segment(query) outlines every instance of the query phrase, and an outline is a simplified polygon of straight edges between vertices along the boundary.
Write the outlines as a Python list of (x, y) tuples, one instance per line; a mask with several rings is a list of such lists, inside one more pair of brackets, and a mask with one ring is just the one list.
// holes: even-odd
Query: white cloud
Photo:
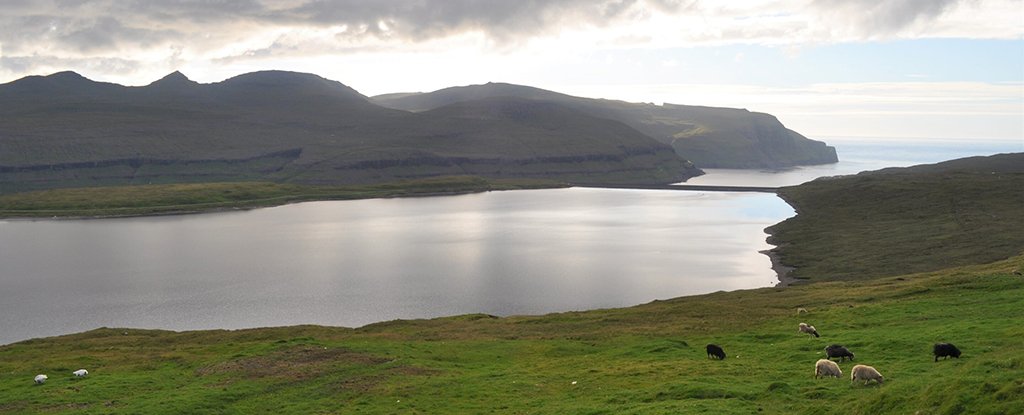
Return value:
[(478, 54), (504, 53), (530, 48), (555, 48), (572, 51), (606, 48), (665, 48), (743, 43), (787, 46), (896, 38), (948, 37), (1020, 39), (1024, 32), (1021, 19), (1022, 0), (756, 0), (722, 2), (707, 0), (372, 0), (262, 0), (182, 1), (52, 0), (46, 1), (6, 0), (0, 14), (0, 43), (4, 57), (18, 66), (0, 66), (0, 80), (48, 69), (55, 59), (64, 59), (69, 67), (89, 59), (132, 61), (141, 72), (166, 72), (180, 62), (208, 61), (212, 62), (263, 61), (284, 57), (373, 53), (419, 53), (442, 46), (463, 48)]

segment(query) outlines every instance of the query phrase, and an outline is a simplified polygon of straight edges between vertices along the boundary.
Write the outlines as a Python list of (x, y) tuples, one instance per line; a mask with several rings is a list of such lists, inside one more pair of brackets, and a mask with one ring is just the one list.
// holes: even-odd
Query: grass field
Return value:
[[(1001, 414), (1024, 413), (1024, 356), (1019, 352), (1024, 332), (1024, 277), (1013, 274), (1024, 268), (1024, 256), (992, 264), (859, 282), (828, 282), (778, 289), (744, 290), (655, 302), (630, 308), (508, 318), (472, 315), (430, 320), (389, 322), (353, 329), (308, 326), (234, 331), (167, 332), (130, 329), (103, 329), (67, 336), (33, 340), (0, 347), (0, 412), (9, 413), (360, 413), (576, 413), (599, 414), (642, 413), (836, 413)], [(855, 363), (874, 365), (887, 379), (883, 386), (851, 384), (848, 375), (853, 363), (841, 363), (843, 379), (813, 379), (813, 366), (827, 344), (846, 344), (857, 356)], [(939, 340), (955, 343), (965, 352), (961, 358), (933, 362), (929, 347)], [(702, 346), (711, 342), (724, 346), (729, 358), (723, 361), (707, 360)], [(817, 339), (796, 332), (797, 322), (813, 323), (823, 335)], [(35, 386), (31, 378), (41, 372), (51, 377), (44, 385)], [(71, 371), (81, 368), (91, 370), (87, 378), (73, 379)], [(810, 312), (795, 316), (798, 306)]]

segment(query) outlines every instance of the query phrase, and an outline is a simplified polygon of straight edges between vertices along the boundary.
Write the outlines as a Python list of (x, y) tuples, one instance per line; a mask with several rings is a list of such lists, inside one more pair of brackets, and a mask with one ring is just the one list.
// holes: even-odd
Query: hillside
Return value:
[(744, 169), (777, 168), (838, 162), (835, 149), (821, 142), (812, 140), (784, 127), (774, 116), (740, 109), (677, 105), (672, 104), (658, 105), (576, 97), (531, 87), (500, 83), (489, 84), (447, 88), (428, 93), (407, 93), (389, 94), (372, 97), (373, 101), (390, 108), (417, 112), (461, 102), (471, 102), (485, 98), (514, 97), (538, 101), (559, 103), (597, 117), (619, 121), (661, 142), (672, 146), (676, 153), (702, 168), (740, 168)]
[(780, 189), (779, 195), (796, 208), (797, 215), (769, 229), (772, 243), (780, 246), (774, 250), (785, 264), (797, 268), (789, 275), (802, 280), (850, 280), (939, 270), (962, 265), (992, 262), (1016, 255), (1024, 251), (1024, 232), (1007, 231), (1024, 227), (1024, 152), (983, 157), (975, 157), (907, 168), (893, 168), (833, 178), (822, 178), (797, 186)]
[[(902, 413), (937, 414), (1024, 413), (1024, 360), (1018, 350), (1024, 327), (1016, 316), (1024, 306), (1024, 256), (1017, 254), (1006, 260), (915, 274), (900, 271), (916, 267), (917, 255), (895, 254), (886, 262), (894, 277), (867, 277), (778, 288), (743, 290), (672, 299), (627, 308), (500, 318), (483, 314), (425, 320), (384, 322), (356, 329), (306, 326), (229, 331), (221, 330), (182, 332), (103, 328), (78, 334), (26, 341), (0, 347), (0, 413), (256, 413), (578, 413), (857, 414)], [(858, 178), (871, 177), (870, 190), (920, 181), (917, 188), (938, 193), (992, 186), (980, 172), (1019, 184), (1020, 155), (1000, 155), (814, 182), (786, 190), (790, 195), (827, 186), (836, 191), (860, 192)], [(929, 212), (933, 200), (913, 197), (893, 200), (899, 209), (884, 203), (861, 203), (855, 215), (839, 200), (800, 206), (800, 215), (846, 216), (850, 223), (863, 228), (894, 210)], [(841, 362), (842, 379), (814, 379), (813, 368), (825, 345), (841, 343), (857, 354), (854, 362)], [(851, 262), (891, 234), (851, 240), (849, 249), (828, 251), (820, 260)], [(854, 363), (873, 365), (886, 377), (883, 385), (850, 384), (849, 373)], [(935, 342), (953, 342), (964, 352), (960, 358), (934, 362), (929, 348)], [(1019, 234), (1019, 221), (987, 230), (989, 241), (1005, 240)], [(1001, 206), (1004, 195), (982, 190), (972, 198), (978, 206)], [(724, 361), (708, 360), (702, 347), (709, 342), (722, 345), (729, 356)], [(815, 324), (822, 337), (809, 337), (796, 331), (798, 322)], [(925, 238), (911, 238), (905, 243), (922, 255), (928, 254)], [(955, 178), (947, 184), (920, 179), (936, 173)], [(976, 249), (966, 261), (979, 264), (989, 259)], [(32, 377), (45, 372), (51, 377), (44, 385), (33, 386)], [(789, 252), (795, 255), (813, 246), (793, 243)], [(85, 379), (70, 376), (79, 367), (91, 371)], [(1006, 211), (989, 209), (980, 212), (999, 216)], [(902, 232), (921, 232), (921, 228), (904, 228)]]
[[(1019, 376), (1024, 366), (1018, 347), (1024, 328), (1009, 316), (1024, 307), (1024, 285), (1014, 271), (1024, 268), (1024, 256), (1009, 261), (926, 274), (862, 281), (740, 291), (661, 301), (630, 308), (502, 318), (480, 315), (383, 323), (356, 329), (308, 326), (229, 331), (176, 332), (130, 329), (103, 329), (0, 346), (0, 413), (295, 414), (322, 413), (585, 413), (850, 414), (909, 413), (1021, 413), (1024, 409), (1024, 389)], [(856, 362), (840, 363), (844, 376), (839, 379), (813, 379), (813, 367), (826, 345), (843, 343), (856, 354)], [(884, 386), (851, 385), (848, 372), (854, 363), (873, 365), (886, 377)], [(942, 341), (954, 342), (965, 353), (960, 359), (932, 362), (931, 344)], [(711, 342), (722, 345), (729, 356), (723, 361), (708, 360), (702, 347)], [(823, 335), (817, 339), (795, 332), (798, 321), (813, 323)], [(46, 384), (34, 387), (32, 379), (38, 372), (50, 375)], [(75, 380), (70, 371), (87, 367), (90, 376)], [(809, 315), (795, 316), (796, 307), (809, 309)]]
[(198, 84), (177, 72), (141, 88), (92, 81), (71, 72), (25, 78), (0, 86), (0, 192), (53, 188), (158, 183), (252, 181), (326, 185), (375, 183), (440, 176), (473, 174), (493, 179), (517, 178), (620, 183), (669, 183), (697, 175), (700, 171), (675, 155), (669, 147), (609, 120), (599, 120), (569, 108), (558, 110), (559, 118), (540, 122), (508, 113), (487, 119), (448, 116), (443, 112), (417, 114), (380, 107), (346, 85), (310, 74), (268, 71), (245, 74), (215, 84)]

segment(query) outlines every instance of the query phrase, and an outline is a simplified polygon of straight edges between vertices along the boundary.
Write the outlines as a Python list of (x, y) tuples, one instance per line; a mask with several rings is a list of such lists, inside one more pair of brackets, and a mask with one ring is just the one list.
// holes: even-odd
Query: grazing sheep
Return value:
[(806, 323), (799, 323), (798, 330), (798, 332), (806, 333), (815, 337), (820, 337), (819, 334), (814, 327), (814, 326), (807, 325)]
[(842, 376), (842, 372), (837, 363), (827, 359), (819, 359), (815, 365), (815, 379), (822, 377), (832, 377), (839, 378)]
[(854, 354), (842, 345), (832, 344), (824, 349), (826, 353), (828, 359), (836, 358), (840, 358), (840, 361), (845, 361), (848, 357), (851, 362), (854, 358)]
[(796, 314), (798, 315), (803, 314), (807, 314), (808, 312), (808, 310), (804, 308), (801, 307), (796, 309)]
[(723, 361), (726, 357), (724, 350), (720, 346), (713, 344), (708, 344), (706, 347), (707, 354), (709, 358), (716, 358)]
[(88, 371), (85, 369), (80, 369), (73, 372), (73, 375), (77, 377), (84, 377), (88, 375)]
[(935, 357), (935, 361), (936, 363), (940, 356), (946, 358), (951, 357), (959, 358), (962, 352), (954, 345), (950, 343), (938, 343), (933, 345), (933, 353)]
[(48, 378), (45, 374), (40, 374), (36, 376), (35, 376), (34, 380), (35, 384), (39, 385), (44, 383)]
[(873, 380), (880, 384), (882, 384), (884, 380), (883, 376), (873, 367), (864, 365), (855, 365), (851, 371), (851, 382), (854, 382), (858, 380), (863, 380), (865, 385)]

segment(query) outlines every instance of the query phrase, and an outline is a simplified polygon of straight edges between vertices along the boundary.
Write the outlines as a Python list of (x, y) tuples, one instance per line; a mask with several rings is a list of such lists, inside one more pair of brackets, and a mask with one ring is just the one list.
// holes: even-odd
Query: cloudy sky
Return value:
[(322, 0), (0, 0), (0, 82), (71, 69), (94, 80), (143, 86), (177, 69), (198, 82), (216, 82), (251, 70), (280, 69), (314, 73), (347, 84), (368, 95), (391, 92), (428, 91), (450, 86), (497, 81), (525, 84), (583, 96), (747, 108), (777, 115), (786, 125), (814, 138), (855, 136), (1024, 140), (1024, 0)]

